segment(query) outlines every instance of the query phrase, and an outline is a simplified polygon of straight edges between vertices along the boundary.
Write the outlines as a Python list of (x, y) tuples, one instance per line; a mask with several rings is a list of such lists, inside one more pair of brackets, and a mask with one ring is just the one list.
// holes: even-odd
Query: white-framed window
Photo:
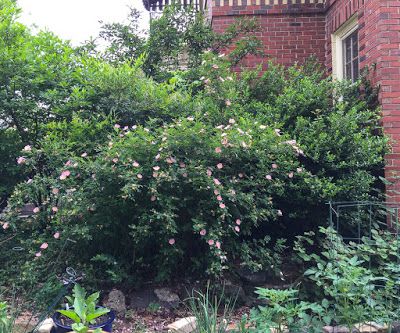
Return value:
[(333, 78), (338, 80), (347, 79), (353, 81), (353, 82), (357, 80), (359, 76), (359, 56), (358, 33), (358, 25), (357, 16), (355, 15), (342, 25), (332, 36), (332, 72)]

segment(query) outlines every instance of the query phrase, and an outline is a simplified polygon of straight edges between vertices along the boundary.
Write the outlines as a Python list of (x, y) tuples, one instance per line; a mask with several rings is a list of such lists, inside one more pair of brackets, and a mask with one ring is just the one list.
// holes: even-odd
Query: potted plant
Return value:
[(115, 314), (112, 310), (96, 305), (99, 298), (99, 292), (94, 293), (86, 297), (87, 293), (79, 284), (75, 284), (72, 297), (68, 296), (66, 297), (69, 303), (73, 306), (64, 310), (59, 310), (53, 315), (53, 319), (56, 329), (56, 333), (65, 333), (73, 331), (80, 333), (85, 333), (92, 330), (97, 332), (101, 331), (110, 332), (112, 331), (112, 324), (115, 318)]

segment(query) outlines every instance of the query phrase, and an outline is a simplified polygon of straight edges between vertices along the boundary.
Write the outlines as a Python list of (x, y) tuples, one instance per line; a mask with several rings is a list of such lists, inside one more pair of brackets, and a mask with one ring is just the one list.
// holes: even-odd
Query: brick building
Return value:
[[(392, 151), (387, 156), (386, 177), (396, 183), (387, 189), (387, 194), (400, 203), (400, 180), (396, 181), (395, 177), (400, 176), (400, 0), (181, 0), (186, 4), (192, 3), (199, 8), (207, 8), (214, 30), (223, 32), (239, 16), (256, 17), (261, 25), (259, 37), (263, 42), (265, 54), (279, 63), (289, 66), (295, 62), (300, 63), (312, 55), (337, 79), (347, 78), (356, 81), (361, 69), (371, 65), (373, 81), (380, 86), (380, 100), (382, 107), (382, 121), (385, 132), (392, 138)], [(248, 57), (243, 66), (251, 67), (266, 62), (266, 58)], [(167, 4), (169, 0), (144, 0), (144, 2), (162, 5)]]

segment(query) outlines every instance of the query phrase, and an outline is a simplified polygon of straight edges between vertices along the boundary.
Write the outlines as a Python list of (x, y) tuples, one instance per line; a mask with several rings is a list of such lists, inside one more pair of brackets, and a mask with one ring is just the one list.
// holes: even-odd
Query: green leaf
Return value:
[(77, 298), (81, 299), (85, 299), (86, 295), (86, 291), (78, 284), (75, 284), (73, 292), (74, 293), (74, 297)]
[(80, 317), (74, 312), (76, 311), (70, 310), (59, 310), (57, 311), (66, 317), (69, 318), (75, 322), (76, 323), (80, 323), (81, 321)]
[(80, 298), (75, 298), (73, 306), (74, 306), (74, 310), (77, 315), (81, 318), (82, 322), (85, 322), (86, 318), (85, 308), (84, 299)]
[(76, 323), (72, 325), (72, 328), (74, 332), (80, 333), (84, 333), (88, 332), (89, 328), (81, 323)]
[(91, 313), (87, 315), (87, 321), (90, 322), (95, 319), (110, 312), (110, 310), (106, 308), (97, 308), (94, 313)]
[(96, 303), (99, 298), (100, 294), (99, 292), (96, 292), (87, 297), (86, 302), (87, 303)]

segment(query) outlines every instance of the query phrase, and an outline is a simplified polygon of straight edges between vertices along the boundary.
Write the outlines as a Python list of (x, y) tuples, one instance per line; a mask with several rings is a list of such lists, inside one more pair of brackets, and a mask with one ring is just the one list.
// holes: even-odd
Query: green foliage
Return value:
[(22, 180), (23, 174), (17, 164), (16, 161), (22, 148), (22, 144), (19, 137), (17, 133), (14, 129), (0, 129), (0, 165), (2, 166), (0, 169), (0, 207), (4, 206), (6, 199), (11, 193), (13, 188), (16, 184)]
[[(362, 84), (335, 84), (311, 63), (286, 69), (271, 63), (263, 75), (257, 71), (235, 75), (231, 67), (256, 46), (253, 36), (258, 23), (251, 21), (238, 22), (218, 39), (195, 13), (171, 6), (159, 20), (153, 21), (149, 38), (144, 44), (134, 36), (135, 12), (129, 29), (119, 34), (120, 26), (106, 26), (107, 35), (114, 48), (126, 41), (127, 53), (134, 52), (127, 63), (123, 51), (107, 61), (90, 53), (91, 48), (76, 50), (47, 32), (34, 36), (23, 26), (14, 21), (19, 12), (14, 3), (2, 0), (5, 20), (1, 24), (2, 31), (13, 31), (10, 38), (0, 33), (0, 83), (3, 87), (0, 99), (0, 110), (9, 142), (17, 132), (20, 140), (6, 148), (8, 165), (15, 163), (16, 151), (22, 147), (19, 169), (12, 168), (0, 177), (13, 182), (30, 177), (17, 185), (9, 202), (0, 233), (26, 250), (22, 259), (1, 251), (0, 258), (7, 270), (0, 268), (5, 280), (21, 268), (23, 281), (28, 283), (45, 257), (55, 258), (62, 245), (58, 238), (75, 240), (77, 245), (62, 257), (68, 263), (87, 272), (94, 283), (121, 282), (132, 285), (142, 278), (164, 281), (173, 278), (178, 265), (188, 267), (187, 274), (220, 276), (243, 266), (254, 271), (273, 269), (279, 273), (284, 250), (296, 236), (307, 230), (316, 230), (326, 219), (325, 202), (329, 200), (380, 200), (382, 185), (378, 177), (382, 175), (387, 140), (381, 134), (378, 112), (365, 92), (371, 89)], [(187, 69), (171, 70), (164, 61), (179, 64), (178, 50), (192, 52)], [(235, 41), (243, 51), (227, 55), (220, 54), (226, 45)], [(35, 210), (26, 220), (19, 217), (19, 211), (28, 203), (35, 205)], [(43, 256), (31, 261), (43, 242), (49, 246)]]
[(261, 300), (266, 300), (269, 304), (265, 306), (258, 306), (258, 309), (252, 309), (251, 319), (255, 324), (257, 332), (302, 332), (320, 332), (323, 326), (330, 323), (331, 318), (327, 309), (328, 304), (324, 303), (320, 304), (307, 302), (298, 300), (298, 290), (292, 289), (282, 290), (257, 288), (256, 292)]
[(248, 241), (244, 241), (241, 246), (241, 257), (242, 266), (249, 268), (251, 272), (264, 271), (268, 271), (270, 270), (274, 272), (274, 274), (278, 276), (282, 265), (282, 259), (284, 251), (288, 249), (285, 245), (286, 239), (278, 239), (274, 245), (270, 245), (271, 240), (271, 236), (266, 236), (262, 239), (253, 239)]
[[(110, 312), (108, 308), (97, 307), (97, 302), (99, 298), (99, 292), (94, 293), (88, 296), (86, 292), (79, 284), (75, 284), (72, 297), (67, 295), (67, 299), (73, 306), (73, 308), (65, 310), (58, 310), (59, 313), (64, 316), (71, 319), (75, 323), (71, 326), (74, 332), (81, 333), (86, 333), (90, 328), (89, 324), (95, 324), (95, 319), (100, 317)], [(97, 333), (101, 332), (100, 328), (93, 331)]]
[(160, 310), (161, 307), (160, 304), (159, 304), (155, 302), (152, 302), (148, 305), (147, 310), (147, 311), (151, 313), (155, 313)]
[(10, 333), (11, 331), (12, 324), (11, 321), (12, 321), (9, 317), (8, 306), (6, 302), (0, 302), (0, 333)]
[(113, 63), (134, 62), (144, 54), (143, 67), (145, 73), (158, 81), (167, 81), (177, 72), (182, 72), (190, 80), (195, 79), (198, 67), (202, 62), (203, 52), (211, 50), (213, 54), (218, 54), (229, 48), (232, 50), (228, 57), (231, 66), (237, 66), (248, 54), (261, 54), (262, 43), (254, 34), (261, 29), (255, 19), (240, 19), (230, 25), (224, 33), (220, 34), (213, 31), (210, 23), (202, 14), (190, 6), (182, 6), (178, 3), (172, 2), (169, 6), (165, 6), (163, 13), (160, 17), (156, 17), (151, 20), (147, 39), (143, 38), (144, 32), (138, 30), (140, 17), (136, 10), (131, 9), (127, 24), (119, 23), (104, 24), (99, 36), (106, 41), (108, 46), (104, 53), (98, 52), (97, 56)]
[(299, 237), (296, 247), (302, 260), (311, 263), (312, 267), (305, 271), (306, 278), (310, 279), (315, 286), (320, 288), (320, 296), (328, 298), (335, 310), (335, 321), (350, 328), (357, 323), (373, 320), (389, 324), (396, 318), (398, 310), (400, 285), (397, 265), (392, 263), (399, 261), (398, 241), (392, 232), (372, 230), (372, 239), (364, 237), (360, 243), (345, 244), (340, 236), (330, 229), (321, 228), (323, 238), (321, 255), (314, 253), (309, 254), (305, 251), (304, 242), (312, 246), (313, 242), (308, 236)]

